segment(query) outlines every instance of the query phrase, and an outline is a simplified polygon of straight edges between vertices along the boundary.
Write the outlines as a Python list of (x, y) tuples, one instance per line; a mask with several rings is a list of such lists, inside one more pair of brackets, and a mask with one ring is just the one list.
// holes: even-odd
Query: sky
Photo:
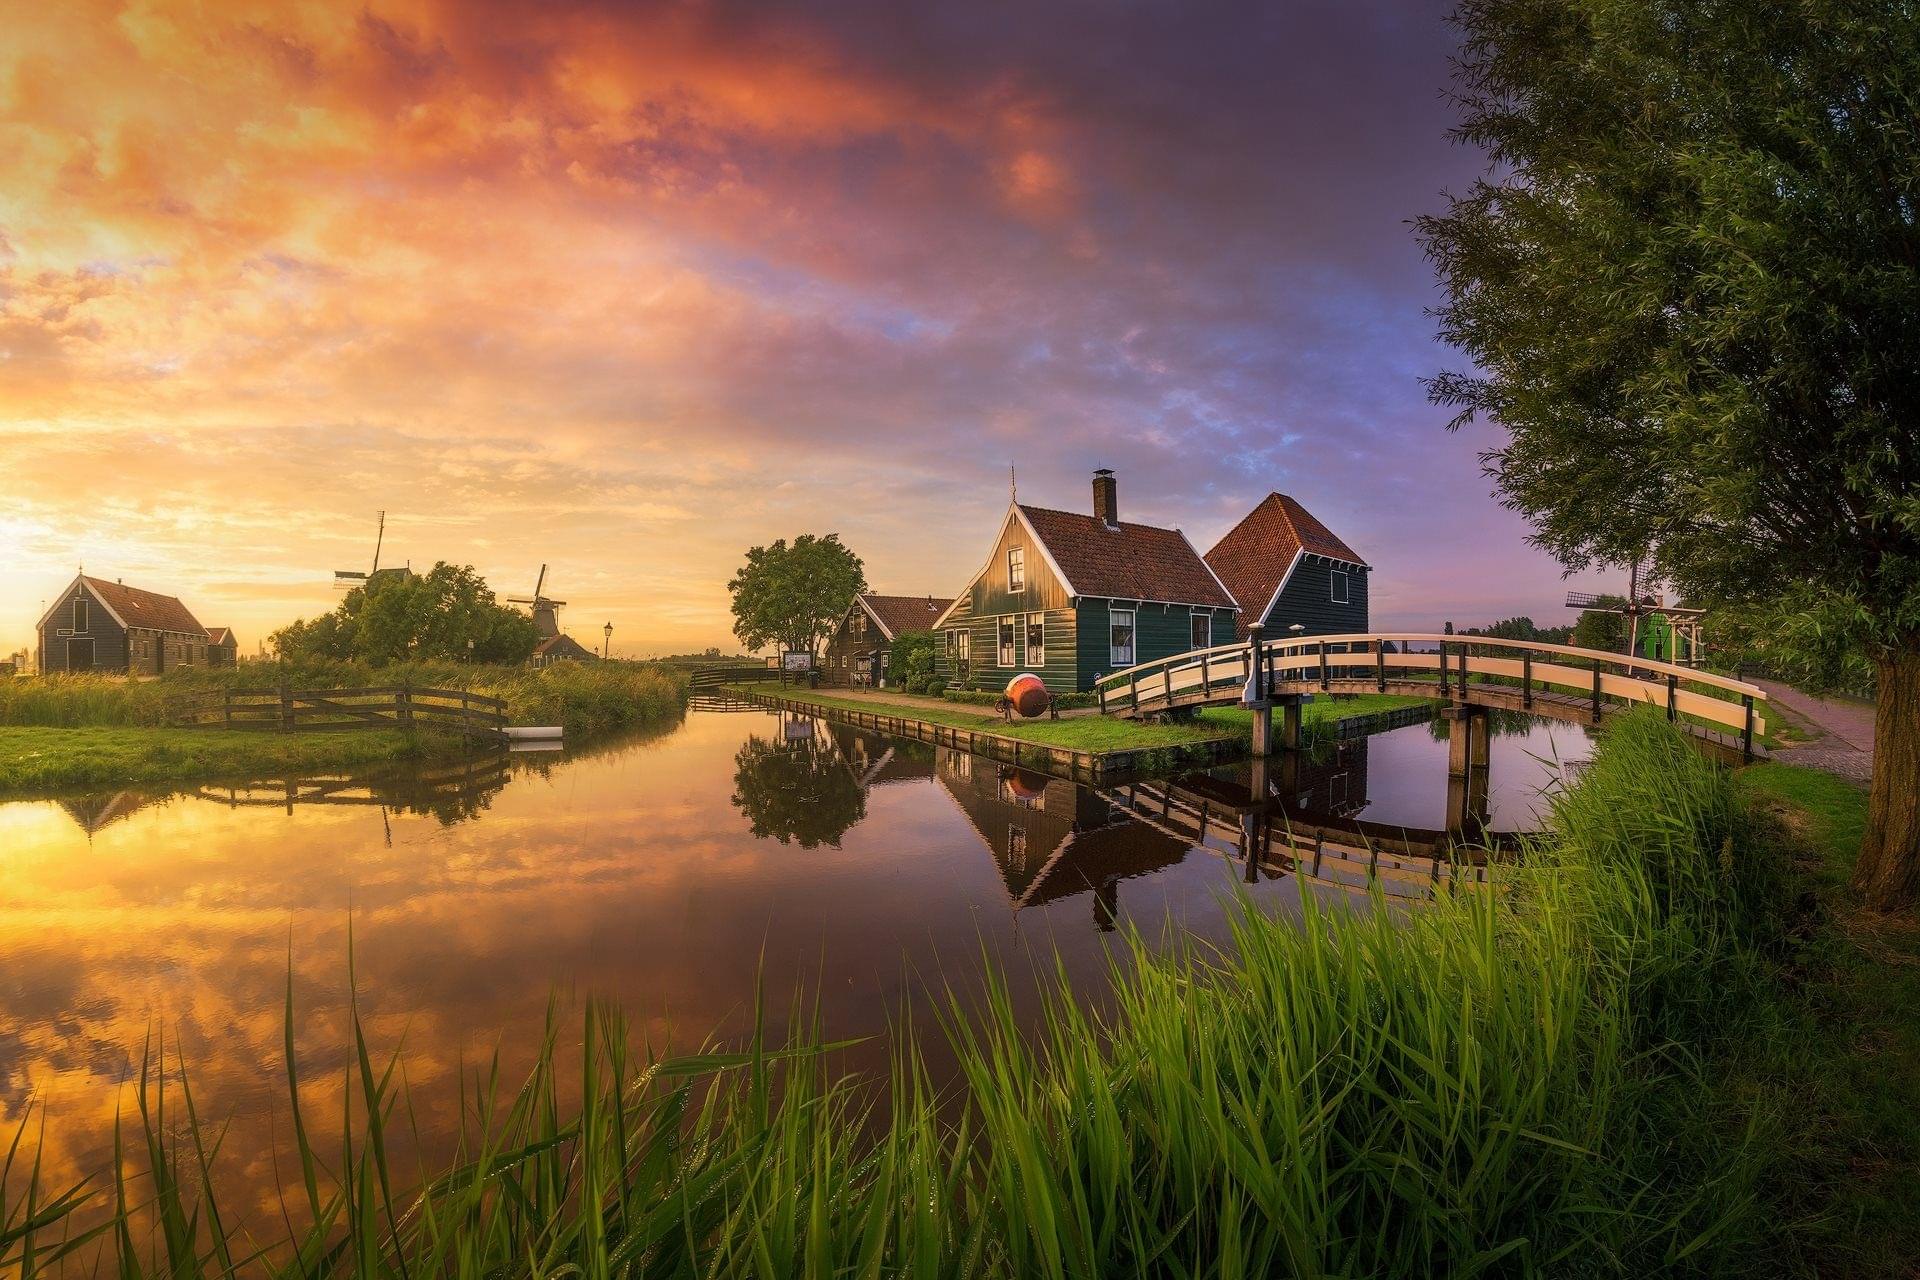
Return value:
[(369, 566), (377, 511), (388, 513), (382, 564), (472, 563), (504, 594), (528, 591), (543, 562), (569, 631), (635, 656), (732, 644), (725, 584), (749, 546), (805, 532), (839, 532), (880, 592), (954, 594), (988, 554), (1015, 467), (1022, 502), (1084, 511), (1094, 467), (1116, 470), (1124, 518), (1181, 527), (1203, 551), (1271, 489), (1294, 494), (1371, 563), (1374, 627), (1423, 630), (1523, 613), (1558, 624), (1569, 585), (1492, 497), (1478, 455), (1501, 440), (1493, 424), (1449, 433), (1419, 380), (1462, 361), (1434, 340), (1435, 283), (1407, 224), (1479, 173), (1481, 157), (1447, 140), (1449, 33), (1441, 0), (1287, 0), (1283, 3), (794, 3), (447, 0), (0, 3), (0, 654), (31, 645), (34, 620), (77, 569), (181, 597), (204, 624), (234, 626), (245, 653), (277, 625), (333, 607), (332, 570)]

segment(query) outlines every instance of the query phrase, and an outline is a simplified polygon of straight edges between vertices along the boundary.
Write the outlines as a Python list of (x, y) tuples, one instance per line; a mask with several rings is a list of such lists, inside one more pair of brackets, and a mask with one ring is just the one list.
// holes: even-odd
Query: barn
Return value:
[(179, 599), (81, 573), (59, 595), (38, 624), (40, 669), (43, 673), (62, 672), (155, 675), (179, 666), (206, 666), (208, 659), (209, 634)]

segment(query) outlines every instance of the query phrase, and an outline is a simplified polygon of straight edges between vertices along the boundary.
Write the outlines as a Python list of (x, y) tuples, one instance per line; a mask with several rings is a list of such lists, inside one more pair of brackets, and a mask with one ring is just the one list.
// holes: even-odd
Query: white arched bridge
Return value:
[[(1128, 718), (1159, 716), (1195, 708), (1241, 704), (1264, 709), (1278, 704), (1286, 715), (1283, 746), (1298, 746), (1299, 700), (1315, 694), (1390, 693), (1440, 700), (1471, 724), (1473, 710), (1502, 709), (1591, 724), (1642, 705), (1654, 705), (1692, 736), (1724, 752), (1751, 759), (1764, 728), (1764, 691), (1752, 684), (1686, 667), (1624, 654), (1490, 637), (1419, 633), (1351, 634), (1265, 638), (1256, 627), (1249, 641), (1192, 651), (1119, 670), (1095, 682), (1101, 712)], [(1256, 752), (1264, 755), (1266, 715), (1256, 720)]]

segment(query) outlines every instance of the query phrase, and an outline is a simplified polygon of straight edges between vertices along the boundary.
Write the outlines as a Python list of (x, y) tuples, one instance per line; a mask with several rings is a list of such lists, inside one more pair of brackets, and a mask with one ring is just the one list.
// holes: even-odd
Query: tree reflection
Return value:
[[(775, 742), (752, 737), (738, 750), (732, 802), (747, 818), (753, 835), (811, 848), (824, 844), (837, 847), (845, 833), (866, 816), (865, 791), (826, 735), (809, 734)], [(812, 729), (811, 721), (794, 724)]]

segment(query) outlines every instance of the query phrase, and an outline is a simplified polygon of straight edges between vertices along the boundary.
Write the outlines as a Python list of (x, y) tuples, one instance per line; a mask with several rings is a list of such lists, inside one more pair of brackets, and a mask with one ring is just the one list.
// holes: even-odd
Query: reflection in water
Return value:
[(655, 1047), (740, 1034), (763, 979), (775, 1021), (802, 983), (836, 1037), (871, 1036), (864, 1062), (883, 1065), (902, 1004), (927, 976), (964, 990), (984, 962), (1005, 967), (1020, 1011), (1037, 1007), (1026, 951), (1038, 947), (1094, 999), (1105, 976), (1107, 931), (1123, 921), (1152, 939), (1170, 926), (1224, 941), (1230, 893), (1246, 891), (1271, 910), (1297, 911), (1300, 892), (1339, 894), (1338, 882), (1263, 834), (1248, 886), (1232, 798), (1270, 794), (1292, 813), (1437, 826), (1445, 757), (1422, 725), (1349, 745), (1292, 773), (1222, 772), (1188, 786), (1103, 794), (981, 758), (792, 716), (695, 712), (670, 732), (579, 757), (489, 760), (448, 772), (302, 782), (159, 798), (134, 793), (0, 805), (0, 1116), (16, 1121), (30, 1094), (51, 1106), (47, 1176), (56, 1180), (106, 1168), (121, 1088), (154, 1026), (192, 1067), (201, 1113), (230, 1122), (222, 1173), (258, 1189), (257, 1211), (277, 1215), (271, 1151), (287, 1149), (281, 1010), (291, 979), (305, 1103), (315, 1132), (338, 1132), (344, 1069), (347, 928), (352, 923), (361, 1015), (376, 1049), (403, 1050), (420, 1134), (438, 1151), (458, 1126), (455, 1079), (500, 1047), (504, 1079), (525, 1068), (550, 998), (602, 995), (623, 1006)]

